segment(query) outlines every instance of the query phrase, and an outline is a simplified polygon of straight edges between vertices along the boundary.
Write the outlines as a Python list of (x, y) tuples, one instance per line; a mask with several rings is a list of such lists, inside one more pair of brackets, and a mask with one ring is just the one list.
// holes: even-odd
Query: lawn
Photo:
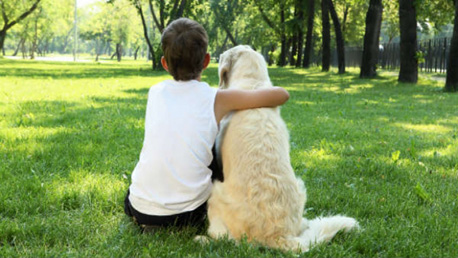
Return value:
[[(228, 240), (212, 241), (208, 246), (201, 246), (192, 241), (196, 229), (190, 228), (182, 231), (165, 230), (152, 234), (141, 234), (137, 228), (123, 213), (123, 199), (142, 146), (145, 109), (148, 87), (170, 77), (163, 72), (151, 72), (149, 64), (144, 62), (110, 63), (85, 63), (41, 62), (0, 59), (0, 257), (7, 257), (167, 257), (296, 257), (294, 253), (286, 253), (242, 242), (238, 245)], [(281, 110), (290, 132), (292, 166), (307, 186), (308, 199), (305, 216), (310, 219), (320, 215), (344, 214), (356, 218), (363, 230), (337, 236), (330, 244), (321, 245), (300, 256), (307, 257), (458, 257), (458, 251), (458, 95), (442, 93), (442, 83), (423, 79), (416, 85), (397, 83), (396, 78), (386, 73), (374, 80), (360, 80), (355, 69), (344, 75), (312, 69), (271, 68), (269, 72), (273, 83), (289, 90), (291, 97)], [(217, 66), (212, 64), (204, 73), (203, 80), (217, 86)]]

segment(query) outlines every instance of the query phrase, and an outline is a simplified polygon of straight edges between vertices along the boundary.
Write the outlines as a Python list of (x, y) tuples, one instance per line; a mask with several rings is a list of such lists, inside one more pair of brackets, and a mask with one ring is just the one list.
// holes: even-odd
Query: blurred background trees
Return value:
[[(449, 51), (454, 25), (456, 1), (451, 0), (246, 0), (79, 0), (87, 3), (78, 8), (77, 32), (78, 54), (91, 56), (96, 61), (102, 57), (120, 60), (127, 56), (133, 59), (140, 58), (152, 62), (153, 69), (158, 69), (161, 55), (160, 36), (167, 24), (180, 17), (188, 17), (197, 21), (205, 27), (209, 36), (209, 51), (216, 61), (224, 50), (239, 44), (247, 44), (262, 53), (269, 65), (301, 67), (320, 66), (325, 72), (332, 66), (338, 67), (339, 73), (344, 73), (347, 66), (361, 67), (361, 78), (376, 78), (378, 68), (393, 67), (400, 70), (399, 80), (415, 83), (419, 68), (424, 70), (434, 49), (434, 55), (441, 55), (444, 65), (438, 69), (444, 73), (446, 64), (453, 68), (453, 62), (445, 62), (454, 51)], [(3, 55), (31, 58), (38, 56), (70, 54), (73, 50), (74, 34), (74, 16), (75, 0), (0, 0), (0, 50)], [(436, 38), (444, 39), (445, 44), (435, 42)]]

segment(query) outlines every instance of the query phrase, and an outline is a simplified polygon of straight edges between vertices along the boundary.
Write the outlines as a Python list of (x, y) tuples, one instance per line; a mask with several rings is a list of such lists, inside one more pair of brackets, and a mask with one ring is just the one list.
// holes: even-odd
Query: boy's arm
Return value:
[(280, 87), (273, 87), (271, 88), (267, 88), (252, 90), (242, 90), (234, 89), (222, 90), (218, 90), (216, 96), (214, 109), (217, 122), (219, 123), (224, 116), (231, 111), (238, 110), (257, 108), (266, 107), (273, 107), (281, 105), (285, 103), (289, 98), (289, 93), (284, 89)]

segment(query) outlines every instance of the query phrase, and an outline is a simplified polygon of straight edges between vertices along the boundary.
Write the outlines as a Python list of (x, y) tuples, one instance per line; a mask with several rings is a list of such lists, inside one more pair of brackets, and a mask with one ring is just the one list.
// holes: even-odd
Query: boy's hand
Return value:
[(217, 120), (218, 124), (222, 118), (228, 113), (235, 110), (240, 110), (256, 108), (267, 107), (273, 107), (281, 105), (285, 103), (289, 98), (289, 93), (284, 89), (280, 87), (273, 87), (271, 88), (265, 88), (253, 90), (242, 90), (236, 89), (218, 90), (216, 96), (214, 108), (216, 120)]

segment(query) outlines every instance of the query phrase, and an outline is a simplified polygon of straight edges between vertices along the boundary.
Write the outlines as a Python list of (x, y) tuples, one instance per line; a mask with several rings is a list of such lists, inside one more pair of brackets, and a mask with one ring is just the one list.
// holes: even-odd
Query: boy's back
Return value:
[(132, 175), (132, 184), (130, 188), (132, 206), (139, 211), (146, 214), (169, 215), (193, 210), (202, 204), (208, 199), (211, 189), (211, 171), (208, 167), (212, 160), (211, 150), (214, 143), (218, 129), (213, 111), (216, 89), (210, 88), (208, 84), (194, 80), (184, 82), (168, 80), (152, 87), (149, 92), (145, 123), (145, 134), (143, 147), (139, 161)]

